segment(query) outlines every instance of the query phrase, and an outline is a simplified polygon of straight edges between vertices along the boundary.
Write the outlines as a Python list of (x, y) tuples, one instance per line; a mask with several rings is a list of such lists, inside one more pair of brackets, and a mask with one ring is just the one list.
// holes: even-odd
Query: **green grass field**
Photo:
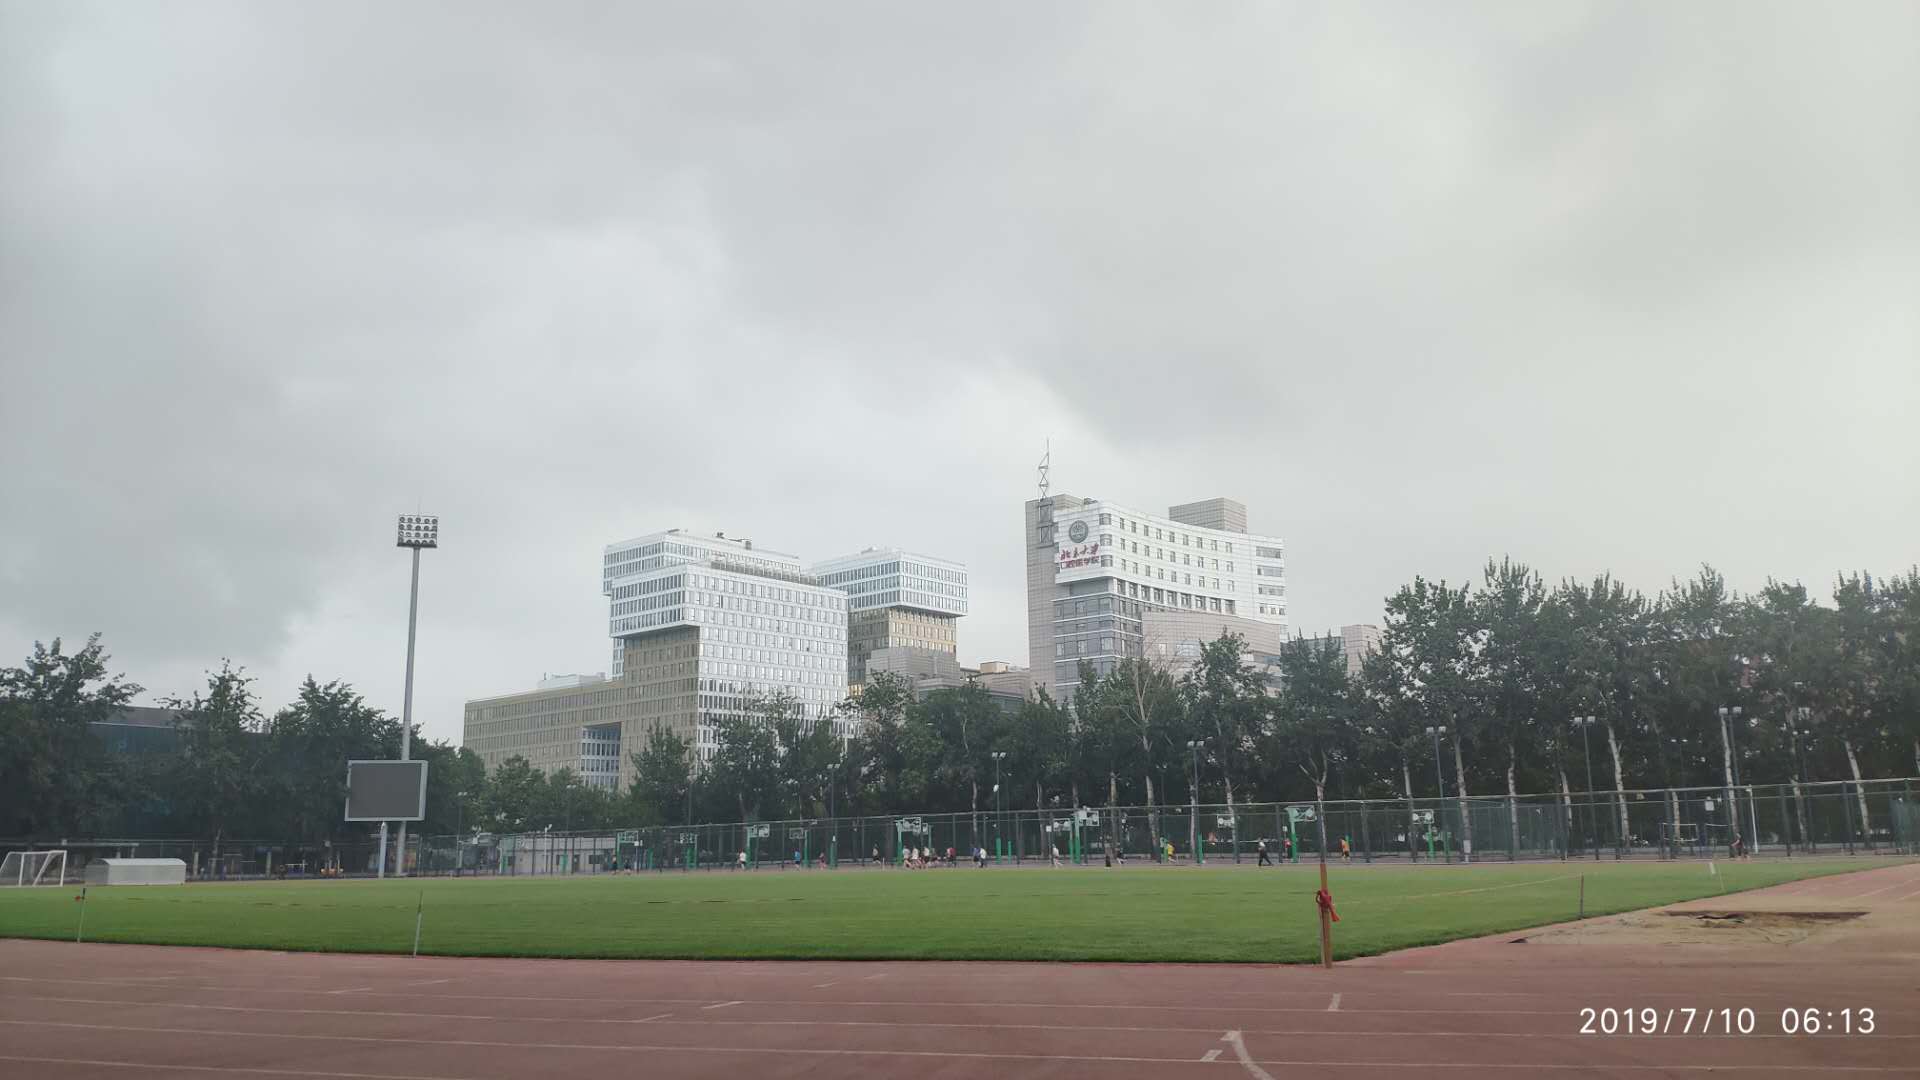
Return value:
[[(951, 959), (1206, 962), (1308, 962), (1317, 960), (1316, 868), (1305, 862), (1285, 868), (986, 869), (708, 872), (603, 877), (285, 882), (90, 889), (85, 906), (86, 941), (354, 952), (407, 952), (411, 947), (416, 904), (425, 899), (421, 952), (449, 955), (639, 958)], [(1611, 913), (1884, 865), (1897, 860), (1795, 859), (1738, 864), (1652, 863), (1585, 862), (1386, 869), (1333, 866), (1332, 888), (1342, 920), (1335, 928), (1336, 954), (1345, 958), (1574, 919), (1584, 875), (1587, 915)], [(0, 888), (0, 936), (73, 939), (81, 908), (73, 888)]]

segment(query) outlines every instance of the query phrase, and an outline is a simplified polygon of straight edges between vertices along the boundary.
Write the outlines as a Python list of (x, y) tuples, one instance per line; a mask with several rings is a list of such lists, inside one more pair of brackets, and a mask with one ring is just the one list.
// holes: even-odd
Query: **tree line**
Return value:
[[(758, 701), (742, 715), (716, 720), (714, 756), (696, 768), (694, 745), (679, 733), (656, 727), (631, 754), (633, 782), (618, 792), (592, 787), (569, 768), (547, 774), (518, 757), (487, 773), (469, 750), (415, 739), (416, 756), (432, 759), (426, 833), (602, 828), (853, 815), (1091, 806), (1508, 795), (1594, 787), (1601, 791), (1920, 776), (1920, 574), (1839, 577), (1827, 604), (1800, 585), (1771, 582), (1753, 595), (1736, 595), (1710, 566), (1649, 597), (1607, 576), (1549, 585), (1524, 563), (1490, 560), (1476, 583), (1414, 580), (1386, 600), (1380, 646), (1351, 674), (1340, 642), (1297, 637), (1283, 644), (1272, 671), (1255, 668), (1238, 636), (1208, 642), (1176, 673), (1151, 649), (1102, 673), (1085, 664), (1070, 702), (1037, 692), (1011, 712), (973, 685), (916, 696), (909, 684), (881, 673), (841, 710), (863, 721), (845, 738), (780, 695)], [(24, 668), (0, 670), (0, 834), (106, 835), (116, 821), (155, 835), (313, 839), (365, 833), (340, 821), (347, 758), (398, 756), (399, 725), (340, 682), (306, 682), (291, 705), (264, 715), (244, 674), (223, 665), (193, 697), (171, 701), (182, 738), (175, 752), (146, 759), (108, 756), (84, 725), (119, 710), (139, 689), (107, 673), (98, 640), (70, 656), (38, 646)]]
[[(89, 725), (119, 720), (142, 687), (109, 670), (107, 655), (96, 634), (79, 651), (65, 652), (61, 640), (36, 645), (21, 667), (0, 668), (0, 838), (174, 838), (333, 842), (364, 838), (367, 826), (343, 822), (346, 760), (398, 758), (402, 726), (341, 681), (319, 683), (309, 675), (292, 702), (271, 713), (264, 711), (250, 676), (227, 662), (208, 674), (205, 685), (187, 696), (162, 699), (175, 735), (169, 748), (149, 753), (114, 753)], [(477, 754), (442, 741), (426, 742), (415, 734), (411, 756), (430, 761), (426, 829), (450, 831), (464, 826), (463, 812), (474, 795), (485, 791), (488, 777)]]

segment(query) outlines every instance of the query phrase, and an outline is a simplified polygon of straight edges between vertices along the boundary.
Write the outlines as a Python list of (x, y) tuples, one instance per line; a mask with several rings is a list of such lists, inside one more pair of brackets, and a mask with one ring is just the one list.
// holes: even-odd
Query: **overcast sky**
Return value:
[(642, 4), (0, 3), (0, 663), (17, 663), (35, 640), (102, 632), (117, 665), (156, 696), (185, 692), (224, 655), (249, 668), (273, 708), (308, 674), (348, 680), (397, 714), (404, 662), (408, 558), (391, 544), (396, 513), (440, 513), (445, 547), (424, 557), (416, 714), (432, 737), (459, 737), (463, 699), (532, 687), (542, 673), (607, 668), (601, 545), (667, 527), (726, 531), (811, 560), (873, 544), (964, 560), (974, 581), (960, 658), (1025, 660), (1021, 509), (1050, 436), (1056, 489), (1146, 509), (1225, 494), (1248, 503), (1252, 527), (1286, 537), (1296, 627), (1378, 620), (1382, 597), (1417, 574), (1460, 580), (1507, 552), (1555, 579), (1610, 570), (1650, 593), (1710, 560), (1744, 591), (1773, 576), (1824, 587), (1838, 570), (1900, 571), (1920, 557), (1920, 4), (1874, 4)]

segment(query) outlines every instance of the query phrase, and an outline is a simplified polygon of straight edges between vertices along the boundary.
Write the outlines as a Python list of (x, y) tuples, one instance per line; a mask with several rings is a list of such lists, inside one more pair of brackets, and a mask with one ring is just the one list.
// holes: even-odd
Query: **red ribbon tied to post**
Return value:
[(1335, 909), (1332, 898), (1328, 890), (1322, 889), (1316, 892), (1315, 897), (1318, 908), (1327, 914), (1332, 922), (1339, 922), (1340, 918)]

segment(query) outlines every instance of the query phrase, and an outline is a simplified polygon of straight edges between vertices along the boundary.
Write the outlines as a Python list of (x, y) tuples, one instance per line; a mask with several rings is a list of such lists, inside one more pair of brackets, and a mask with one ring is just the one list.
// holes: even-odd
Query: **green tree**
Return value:
[(415, 737), (411, 750), (412, 758), (428, 762), (425, 817), (417, 829), (420, 836), (469, 833), (481, 826), (487, 773), (482, 759), (472, 750), (441, 740), (430, 741)]
[[(265, 726), (266, 783), (274, 791), (270, 816), (279, 834), (290, 839), (319, 840), (332, 838), (342, 833), (346, 786), (346, 764), (349, 760), (398, 758), (400, 723), (365, 702), (351, 687), (337, 680), (321, 685), (310, 675), (303, 682), (293, 703), (277, 712)], [(439, 779), (429, 765), (429, 789)]]
[(124, 778), (88, 725), (115, 717), (142, 689), (119, 675), (108, 675), (107, 656), (96, 633), (79, 652), (65, 654), (57, 637), (50, 647), (36, 642), (23, 667), (0, 669), (0, 834), (16, 836), (89, 831), (119, 801), (116, 795)]
[(672, 823), (686, 825), (692, 777), (692, 742), (660, 724), (656, 724), (650, 729), (642, 750), (632, 755), (634, 778), (628, 793), (628, 802), (637, 823), (644, 826)]
[(1272, 704), (1263, 677), (1247, 663), (1245, 639), (1229, 631), (1213, 642), (1202, 643), (1199, 661), (1183, 678), (1180, 689), (1186, 701), (1186, 713), (1198, 736), (1206, 740), (1208, 760), (1222, 777), (1225, 801), (1230, 810), (1235, 804), (1236, 785), (1246, 776), (1245, 762), (1265, 733)]
[(513, 755), (500, 763), (488, 776), (482, 807), (486, 828), (492, 831), (516, 833), (537, 828), (545, 822), (536, 823), (535, 817), (543, 805), (546, 777), (522, 756)]
[(254, 811), (265, 785), (261, 767), (268, 751), (263, 719), (252, 689), (252, 679), (224, 660), (219, 671), (209, 673), (205, 692), (197, 691), (189, 698), (170, 698), (164, 704), (175, 712), (181, 743), (173, 780), (175, 804), (184, 810), (191, 828), (210, 832), (216, 854), (230, 824)]
[(1356, 694), (1348, 676), (1343, 647), (1333, 640), (1312, 640), (1297, 637), (1282, 645), (1280, 660), (1283, 684), (1276, 711), (1276, 735), (1281, 738), (1298, 768), (1313, 786), (1318, 811), (1320, 852), (1326, 851), (1324, 802), (1328, 777), (1334, 767), (1354, 750)]
[(1471, 606), (1477, 636), (1478, 672), (1483, 683), (1477, 696), (1483, 710), (1481, 729), (1490, 744), (1503, 750), (1511, 838), (1518, 838), (1518, 775), (1523, 750), (1532, 750), (1539, 741), (1536, 720), (1545, 688), (1542, 670), (1542, 610), (1548, 597), (1540, 577), (1525, 565), (1504, 558), (1497, 564), (1489, 560), (1484, 571), (1484, 585)]
[(782, 747), (775, 731), (798, 711), (799, 705), (789, 697), (777, 695), (752, 701), (742, 714), (724, 716), (715, 723), (716, 751), (700, 782), (716, 804), (737, 808), (740, 821), (758, 821), (764, 808), (779, 813)]

